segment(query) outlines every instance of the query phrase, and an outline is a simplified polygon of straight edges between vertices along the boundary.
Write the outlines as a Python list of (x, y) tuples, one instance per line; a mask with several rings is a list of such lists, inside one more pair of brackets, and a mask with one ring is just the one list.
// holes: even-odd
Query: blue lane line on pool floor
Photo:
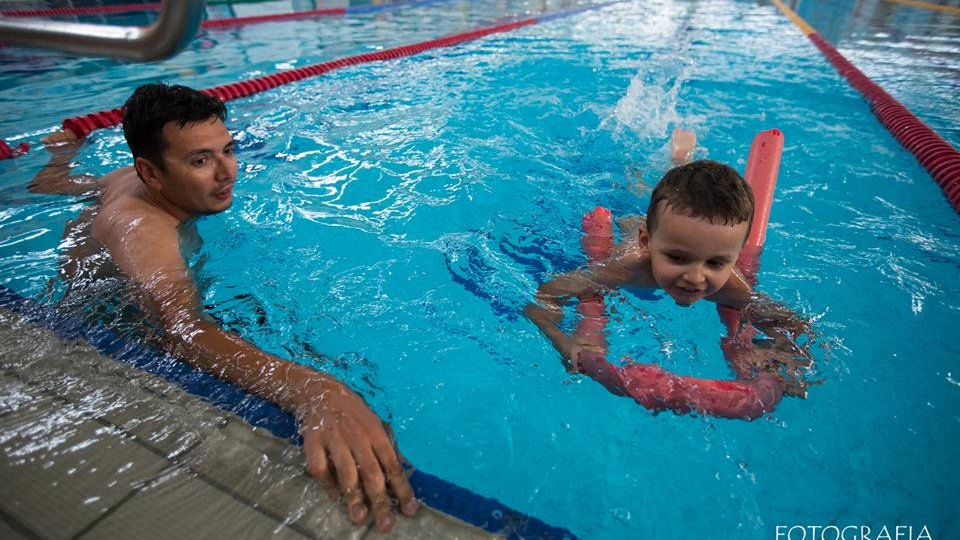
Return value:
[[(58, 313), (55, 308), (26, 298), (5, 286), (0, 285), (0, 306), (16, 313), (30, 323), (48, 328), (64, 340), (83, 339), (101, 353), (163, 378), (192, 394), (206, 399), (222, 410), (236, 414), (252, 425), (265, 428), (278, 437), (301, 444), (293, 417), (272, 403), (252, 395), (233, 385), (192, 367), (172, 356), (147, 346), (123, 338), (103, 326), (87, 322), (77, 317)], [(495, 499), (485, 497), (447, 481), (419, 470), (414, 470), (409, 480), (418, 498), (433, 508), (454, 516), (463, 521), (492, 533), (505, 535), (511, 539), (535, 538), (548, 540), (575, 539), (575, 535), (566, 529), (549, 525), (536, 518), (512, 509)]]

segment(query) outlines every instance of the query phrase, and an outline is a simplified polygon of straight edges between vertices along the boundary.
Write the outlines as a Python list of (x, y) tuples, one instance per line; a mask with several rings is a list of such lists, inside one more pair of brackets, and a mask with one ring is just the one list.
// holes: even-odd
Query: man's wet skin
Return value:
[(61, 132), (47, 139), (55, 155), (29, 186), (33, 192), (92, 196), (95, 202), (68, 226), (64, 234), (62, 276), (77, 292), (98, 282), (122, 278), (128, 291), (161, 328), (160, 346), (206, 372), (210, 372), (290, 411), (299, 421), (308, 471), (345, 504), (350, 521), (360, 524), (372, 518), (379, 531), (390, 531), (394, 522), (394, 505), (405, 515), (412, 516), (419, 509), (390, 432), (357, 394), (331, 376), (268, 354), (216, 324), (199, 306), (199, 294), (185, 260), (199, 244), (194, 221), (197, 217), (222, 212), (231, 206), (237, 171), (233, 140), (220, 118), (214, 117), (182, 124), (171, 120), (162, 126), (163, 149), (156, 158), (135, 157), (135, 166), (118, 169), (97, 181), (69, 176), (69, 164), (80, 142), (68, 132)]

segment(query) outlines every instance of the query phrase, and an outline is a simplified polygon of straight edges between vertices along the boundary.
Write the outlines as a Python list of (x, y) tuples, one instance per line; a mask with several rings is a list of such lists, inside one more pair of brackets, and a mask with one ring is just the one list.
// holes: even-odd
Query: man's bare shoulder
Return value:
[(139, 182), (135, 168), (132, 166), (126, 166), (114, 170), (100, 178), (99, 182), (101, 189), (107, 189), (119, 184), (136, 181)]
[(99, 203), (100, 207), (93, 221), (93, 236), (108, 246), (126, 237), (147, 235), (158, 238), (171, 234), (175, 239), (178, 220), (149, 201), (146, 197), (140, 181), (132, 167), (128, 167), (112, 172), (103, 178), (103, 188)]

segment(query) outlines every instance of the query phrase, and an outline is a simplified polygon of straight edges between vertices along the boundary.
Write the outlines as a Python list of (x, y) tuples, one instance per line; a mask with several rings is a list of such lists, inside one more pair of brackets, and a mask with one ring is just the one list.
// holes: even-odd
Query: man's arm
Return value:
[(195, 287), (179, 251), (176, 224), (165, 216), (149, 215), (130, 219), (134, 212), (99, 216), (104, 220), (95, 223), (94, 233), (107, 247), (118, 267), (138, 285), (161, 318), (166, 349), (196, 367), (233, 383), (294, 413), (299, 420), (308, 470), (330, 490), (338, 487), (344, 498), (351, 521), (358, 523), (365, 521), (369, 513), (364, 501), (365, 495), (377, 527), (384, 532), (391, 528), (393, 517), (387, 483), (398, 500), (401, 511), (408, 516), (416, 513), (417, 503), (400, 463), (394, 444), (381, 421), (366, 405), (360, 397), (333, 377), (269, 354), (203, 318)]
[(50, 161), (32, 180), (28, 188), (30, 192), (35, 193), (69, 195), (81, 195), (93, 192), (98, 189), (96, 177), (89, 175), (71, 175), (71, 162), (79, 149), (82, 145), (83, 139), (78, 139), (68, 128), (50, 135), (41, 141), (52, 155)]

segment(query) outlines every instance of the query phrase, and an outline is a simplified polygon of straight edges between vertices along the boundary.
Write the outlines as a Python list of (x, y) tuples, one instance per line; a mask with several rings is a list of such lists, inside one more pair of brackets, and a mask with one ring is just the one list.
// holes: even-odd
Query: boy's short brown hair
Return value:
[(748, 232), (752, 222), (754, 210), (754, 196), (751, 188), (736, 170), (719, 162), (707, 160), (699, 160), (672, 169), (666, 173), (653, 191), (646, 217), (647, 233), (652, 234), (657, 225), (658, 214), (663, 206), (668, 205), (677, 213), (685, 216), (704, 219), (712, 223), (730, 225), (748, 222)]

